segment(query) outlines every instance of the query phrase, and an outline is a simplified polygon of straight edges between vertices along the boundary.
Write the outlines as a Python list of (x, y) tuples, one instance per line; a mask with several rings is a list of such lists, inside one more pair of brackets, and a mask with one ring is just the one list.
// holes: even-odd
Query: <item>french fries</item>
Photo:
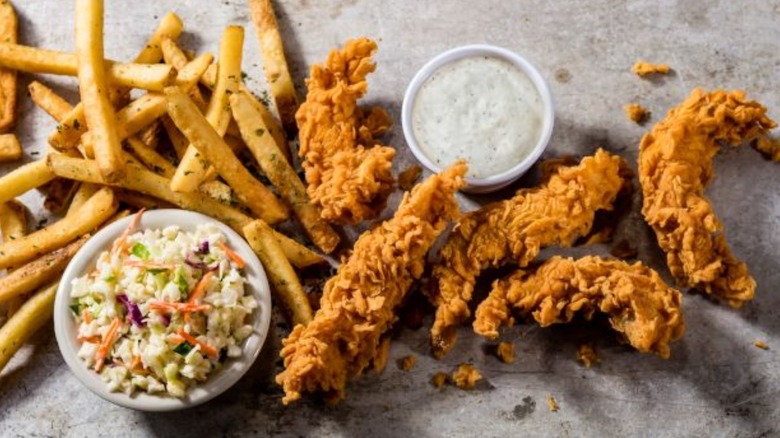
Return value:
[(95, 159), (104, 178), (109, 181), (117, 181), (123, 178), (125, 162), (122, 158), (121, 141), (117, 133), (117, 118), (112, 104), (108, 98), (108, 91), (103, 58), (103, 0), (76, 0), (76, 53), (78, 61), (78, 74), (81, 99), (84, 107), (84, 115), (91, 134)]
[(146, 145), (135, 137), (129, 137), (126, 142), (130, 151), (136, 157), (148, 168), (154, 172), (167, 178), (171, 178), (175, 172), (176, 168), (168, 160), (151, 148)]
[(48, 226), (18, 239), (3, 242), (0, 246), (0, 269), (20, 265), (36, 257), (64, 246), (82, 235), (92, 231), (114, 214), (118, 208), (118, 203), (110, 188), (102, 188), (72, 215), (59, 220)]
[(300, 324), (307, 325), (313, 319), (313, 313), (307, 297), (296, 274), (285, 255), (278, 241), (274, 236), (271, 227), (260, 219), (250, 223), (244, 227), (244, 235), (252, 248), (260, 259), (266, 271), (276, 298), (289, 313), (289, 320), (292, 327)]
[(243, 203), (258, 217), (270, 223), (277, 223), (287, 218), (286, 207), (261, 183), (254, 178), (235, 155), (217, 132), (199, 111), (189, 96), (177, 87), (170, 87), (164, 90), (169, 103), (169, 115), (179, 129), (190, 141), (192, 146), (212, 164), (223, 179), (231, 186), (239, 200)]
[(240, 92), (231, 95), (230, 102), (234, 118), (238, 124), (245, 143), (270, 181), (277, 189), (282, 197), (292, 209), (313, 243), (326, 253), (332, 252), (339, 243), (339, 236), (320, 216), (320, 209), (310, 202), (304, 186), (294, 169), (284, 158), (264, 123), (261, 116), (254, 107), (250, 98), (244, 93)]
[(17, 197), (33, 189), (41, 186), (51, 181), (55, 176), (47, 166), (45, 160), (38, 160), (18, 167), (0, 178), (0, 203), (4, 203)]
[(16, 135), (11, 133), (7, 134), (0, 134), (0, 163), (11, 162), (19, 160), (22, 156), (23, 152), (22, 147)]
[[(221, 39), (219, 55), (219, 66), (216, 84), (207, 108), (205, 118), (216, 133), (218, 137), (223, 137), (230, 120), (230, 113), (228, 99), (228, 95), (237, 91), (241, 78), (241, 67), (244, 36), (243, 28), (236, 26), (228, 26), (225, 30)], [(188, 148), (178, 167), (172, 182), (172, 190), (180, 192), (194, 192), (205, 179), (209, 164), (201, 157), (202, 152), (191, 144)], [(180, 124), (176, 123), (180, 130), (186, 135)], [(170, 100), (170, 95), (166, 90), (166, 94)], [(200, 110), (196, 111), (200, 117)]]
[(0, 371), (4, 368), (16, 352), (33, 334), (52, 318), (54, 301), (59, 281), (50, 284), (40, 290), (21, 307), (0, 329)]
[(43, 110), (58, 122), (64, 119), (73, 108), (70, 104), (48, 87), (37, 81), (32, 81), (28, 87), (29, 94), (34, 104)]
[(8, 275), (0, 279), (0, 303), (19, 297), (57, 279), (64, 270), (71, 259), (87, 240), (90, 236), (86, 235), (64, 247), (47, 254), (14, 270)]
[(276, 233), (275, 235), (284, 252), (285, 256), (290, 262), (294, 266), (299, 269), (304, 269), (308, 267), (321, 264), (327, 261), (321, 256), (295, 240), (281, 233)]
[(263, 60), (263, 67), (269, 87), (284, 129), (289, 133), (293, 134), (297, 132), (297, 127), (295, 116), (299, 106), (299, 100), (287, 64), (284, 52), (283, 44), (274, 13), (271, 0), (249, 0), (251, 18), (255, 26)]
[[(0, 132), (6, 132), (14, 126), (16, 117), (16, 98), (17, 72), (13, 70), (5, 68), (0, 68)], [(11, 43), (16, 43), (18, 36), (18, 19), (15, 11), (11, 3), (6, 0), (0, 1), (0, 41), (5, 41)]]
[[(163, 38), (161, 42), (161, 46), (163, 54), (163, 58), (166, 63), (174, 67), (178, 71), (179, 71), (185, 68), (189, 61), (188, 57), (180, 47), (171, 38)], [(202, 111), (206, 109), (206, 102), (198, 87), (192, 87), (189, 93), (191, 97)]]
[(80, 183), (78, 188), (71, 200), (66, 216), (72, 216), (85, 203), (101, 188), (99, 185), (85, 182), (86, 183)]

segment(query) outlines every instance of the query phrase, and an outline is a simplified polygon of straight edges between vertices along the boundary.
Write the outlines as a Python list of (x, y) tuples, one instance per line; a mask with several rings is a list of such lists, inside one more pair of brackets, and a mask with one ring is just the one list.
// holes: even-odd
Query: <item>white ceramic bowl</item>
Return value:
[(245, 273), (247, 280), (247, 291), (257, 299), (259, 306), (251, 316), (254, 331), (243, 343), (243, 356), (226, 360), (221, 369), (210, 375), (206, 381), (189, 388), (187, 395), (181, 399), (159, 395), (151, 395), (141, 392), (129, 396), (121, 392), (109, 392), (106, 383), (77, 356), (80, 344), (77, 338), (77, 324), (72, 316), (70, 292), (72, 280), (82, 275), (94, 266), (100, 253), (110, 247), (111, 243), (120, 236), (133, 217), (127, 217), (109, 225), (94, 235), (76, 254), (64, 272), (57, 293), (54, 306), (54, 325), (56, 338), (63, 358), (77, 378), (95, 394), (118, 405), (143, 411), (172, 411), (196, 406), (216, 397), (237, 382), (246, 372), (257, 358), (268, 333), (271, 315), (271, 301), (269, 284), (261, 263), (247, 243), (234, 231), (224, 224), (199, 213), (174, 209), (146, 211), (142, 217), (139, 228), (162, 228), (176, 224), (186, 231), (194, 230), (197, 225), (208, 222), (214, 223), (225, 235), (229, 244), (246, 262)]
[(539, 93), (544, 107), (543, 111), (544, 117), (540, 138), (528, 156), (508, 170), (485, 178), (466, 178), (467, 186), (462, 190), (473, 193), (485, 193), (495, 191), (508, 185), (520, 177), (536, 162), (547, 146), (552, 134), (554, 121), (554, 107), (552, 97), (547, 83), (535, 67), (518, 54), (503, 48), (489, 45), (469, 45), (455, 48), (438, 55), (422, 67), (413, 78), (406, 89), (402, 107), (402, 123), (404, 135), (407, 143), (415, 156), (427, 169), (433, 172), (440, 172), (442, 168), (434, 164), (432, 160), (426, 155), (416, 140), (412, 123), (412, 112), (419, 89), (437, 70), (455, 61), (465, 58), (483, 56), (489, 56), (505, 60), (517, 67), (529, 77)]

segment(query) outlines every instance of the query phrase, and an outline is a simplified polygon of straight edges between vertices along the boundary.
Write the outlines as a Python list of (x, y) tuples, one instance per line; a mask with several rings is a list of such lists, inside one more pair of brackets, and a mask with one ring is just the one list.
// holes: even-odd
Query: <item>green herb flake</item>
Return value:
[(147, 247), (141, 243), (135, 243), (131, 249), (131, 253), (137, 257), (143, 260), (148, 260), (150, 256), (150, 253)]
[(175, 281), (182, 295), (182, 300), (187, 300), (189, 296), (189, 286), (186, 280), (183, 275), (179, 272), (176, 276)]
[(152, 269), (148, 269), (147, 272), (153, 275), (155, 275), (166, 271), (166, 269), (160, 269), (150, 268)]
[(260, 128), (262, 129), (257, 129), (255, 132), (255, 134), (259, 137), (263, 136), (265, 133), (265, 129)]
[(117, 277), (115, 275), (111, 274), (103, 278), (103, 281), (110, 282), (116, 281)]
[(189, 342), (185, 341), (183, 342), (173, 349), (174, 352), (183, 356), (186, 356), (193, 348), (193, 347)]

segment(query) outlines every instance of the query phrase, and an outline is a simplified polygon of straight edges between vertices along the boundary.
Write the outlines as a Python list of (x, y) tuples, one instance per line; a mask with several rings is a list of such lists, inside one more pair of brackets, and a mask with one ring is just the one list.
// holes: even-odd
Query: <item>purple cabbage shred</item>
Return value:
[(129, 316), (132, 323), (138, 327), (144, 327), (145, 325), (143, 320), (143, 316), (139, 308), (136, 304), (132, 303), (126, 295), (116, 295), (117, 300), (124, 304), (128, 311)]

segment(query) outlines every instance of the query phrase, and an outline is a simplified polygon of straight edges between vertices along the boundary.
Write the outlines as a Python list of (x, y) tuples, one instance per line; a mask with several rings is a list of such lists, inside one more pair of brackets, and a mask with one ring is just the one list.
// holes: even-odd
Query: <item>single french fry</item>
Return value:
[(217, 132), (199, 111), (191, 98), (177, 87), (170, 87), (164, 90), (169, 103), (169, 115), (177, 126), (201, 155), (212, 164), (219, 174), (231, 187), (240, 201), (245, 205), (258, 217), (270, 223), (277, 223), (287, 218), (287, 208), (273, 194), (270, 190), (250, 174)]
[[(113, 186), (142, 193), (168, 202), (184, 209), (194, 210), (213, 217), (227, 224), (239, 233), (243, 233), (243, 227), (254, 219), (234, 208), (227, 206), (199, 192), (189, 193), (183, 193), (173, 192), (170, 188), (170, 180), (137, 166), (129, 165), (126, 179)], [(87, 160), (52, 154), (48, 156), (46, 161), (52, 172), (57, 176), (94, 184), (107, 184), (101, 177), (93, 160)], [(286, 256), (295, 267), (300, 269), (325, 262), (322, 257), (296, 241), (280, 233), (274, 233)]]
[(292, 327), (301, 324), (306, 325), (312, 320), (313, 312), (305, 292), (293, 268), (284, 253), (270, 226), (261, 220), (256, 220), (244, 227), (244, 235), (249, 244), (260, 259), (267, 274), (276, 299), (280, 302), (289, 315), (288, 319)]
[(108, 83), (129, 88), (145, 89), (151, 91), (160, 91), (167, 86), (174, 84), (177, 74), (175, 70), (171, 66), (164, 64), (126, 64), (109, 62), (107, 78)]
[(34, 104), (42, 109), (53, 118), (58, 121), (63, 120), (72, 109), (72, 105), (48, 87), (37, 81), (34, 81), (29, 84), (28, 89), (31, 98)]
[[(189, 59), (182, 49), (171, 38), (163, 38), (161, 42), (161, 46), (163, 54), (163, 58), (166, 63), (174, 67), (178, 71), (184, 69), (189, 62)], [(201, 110), (205, 112), (206, 105), (206, 101), (198, 87), (192, 87), (189, 94)]]
[(22, 147), (16, 135), (12, 133), (7, 134), (0, 134), (0, 163), (11, 162), (21, 159), (23, 152)]
[(90, 235), (85, 235), (64, 247), (44, 255), (41, 257), (14, 270), (8, 275), (0, 279), (0, 303), (20, 297), (58, 278), (72, 258), (88, 239)]
[[(74, 195), (69, 206), (66, 216), (71, 216), (99, 190), (101, 186), (97, 184), (86, 182), (82, 182)], [(72, 179), (62, 178), (68, 180)]]
[[(17, 72), (13, 70), (5, 68), (0, 68), (0, 132), (6, 132), (13, 127), (16, 121), (16, 105), (17, 97), (16, 93), (17, 79)], [(18, 36), (18, 20), (17, 15), (10, 1), (5, 0), (0, 3), (0, 41), (5, 41), (11, 43), (16, 43)]]
[(13, 356), (31, 336), (52, 318), (54, 301), (59, 282), (59, 280), (41, 289), (20, 308), (0, 329), (0, 371), (4, 368)]
[(38, 160), (21, 166), (0, 177), (0, 203), (4, 203), (21, 195), (28, 191), (41, 186), (52, 180), (55, 176), (47, 166), (45, 160)]
[[(230, 113), (228, 99), (228, 95), (237, 91), (241, 78), (241, 67), (244, 36), (243, 28), (236, 26), (229, 26), (225, 29), (220, 43), (219, 60), (219, 68), (215, 88), (205, 114), (205, 118), (220, 138), (224, 135), (230, 120)], [(194, 192), (205, 179), (209, 163), (201, 156), (202, 152), (193, 145), (190, 145), (180, 163), (172, 182), (172, 189), (181, 192)], [(197, 111), (199, 116), (201, 111)]]
[[(83, 104), (79, 103), (67, 117), (58, 125), (57, 130), (49, 136), (49, 143), (56, 149), (62, 151), (76, 147), (82, 136), (87, 130)], [(179, 37), (183, 29), (183, 24), (178, 16), (173, 13), (168, 13), (163, 18), (160, 24), (137, 57), (135, 58), (134, 63), (141, 64), (153, 64), (159, 62), (162, 58), (162, 52), (160, 46), (160, 40), (165, 36), (174, 39)], [(121, 86), (112, 96), (123, 96), (130, 90)]]
[(64, 246), (82, 235), (92, 231), (114, 214), (117, 210), (118, 204), (110, 188), (102, 188), (75, 213), (59, 220), (48, 226), (23, 237), (12, 241), (7, 241), (0, 244), (0, 269), (12, 266), (18, 266), (36, 257)]
[(295, 116), (299, 106), (299, 99), (287, 64), (282, 40), (272, 6), (271, 0), (249, 0), (250, 14), (256, 29), (263, 60), (263, 67), (270, 90), (283, 126), (288, 133), (293, 134), (297, 132), (297, 127)]
[(257, 112), (248, 96), (244, 93), (239, 92), (231, 95), (230, 101), (234, 119), (238, 124), (244, 141), (266, 176), (277, 189), (280, 195), (292, 209), (312, 242), (326, 253), (332, 252), (339, 243), (339, 235), (320, 216), (320, 209), (313, 204), (306, 193), (306, 189), (295, 171), (285, 159), (264, 124), (261, 115)]
[(117, 122), (116, 113), (108, 97), (108, 89), (104, 67), (103, 48), (103, 0), (76, 0), (76, 53), (79, 67), (78, 72), (80, 94), (84, 109), (85, 117), (93, 142), (92, 147), (96, 161), (104, 178), (109, 181), (117, 181), (123, 178), (125, 162), (122, 158), (121, 140), (117, 134)]
[(167, 160), (153, 149), (147, 146), (135, 137), (129, 137), (126, 142), (131, 153), (148, 168), (154, 172), (167, 178), (171, 178), (175, 172), (176, 168)]
[(2, 234), (2, 241), (8, 241), (15, 240), (22, 237), (27, 234), (28, 216), (28, 211), (22, 203), (16, 200), (11, 200), (0, 205), (0, 231)]

